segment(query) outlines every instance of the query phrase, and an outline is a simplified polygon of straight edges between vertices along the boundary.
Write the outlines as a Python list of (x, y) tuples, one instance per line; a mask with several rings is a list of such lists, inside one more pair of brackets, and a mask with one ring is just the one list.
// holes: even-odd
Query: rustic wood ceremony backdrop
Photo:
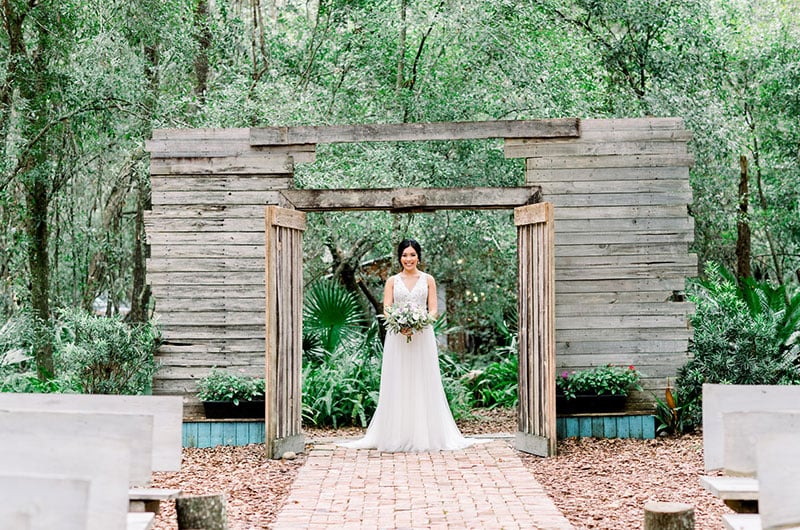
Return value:
[[(553, 120), (232, 129), (156, 129), (147, 145), (151, 157), (152, 209), (145, 218), (150, 254), (147, 270), (165, 340), (157, 355), (161, 366), (154, 383), (154, 393), (185, 395), (187, 414), (197, 414), (196, 382), (215, 366), (254, 375), (265, 374), (265, 204), (307, 211), (377, 209), (399, 212), (459, 208), (510, 208), (545, 201), (554, 205), (555, 329), (556, 363), (559, 370), (607, 364), (634, 365), (642, 372), (647, 392), (633, 394), (629, 409), (644, 409), (652, 403), (648, 391), (660, 391), (686, 359), (690, 305), (682, 296), (686, 277), (696, 275), (696, 257), (688, 251), (693, 238), (693, 221), (686, 210), (692, 199), (688, 172), (693, 160), (686, 147), (691, 136), (679, 118), (596, 120)], [(355, 190), (300, 190), (293, 187), (294, 163), (314, 163), (316, 144), (342, 142), (452, 140), (503, 137), (506, 157), (526, 159), (525, 186), (510, 188)]]

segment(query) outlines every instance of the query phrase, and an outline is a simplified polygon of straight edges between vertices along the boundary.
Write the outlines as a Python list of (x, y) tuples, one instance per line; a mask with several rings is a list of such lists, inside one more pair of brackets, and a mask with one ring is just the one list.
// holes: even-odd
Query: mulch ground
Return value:
[[(699, 477), (703, 475), (702, 438), (699, 434), (649, 440), (595, 439), (591, 438), (560, 440), (557, 457), (546, 459), (519, 453), (524, 463), (545, 489), (556, 505), (577, 529), (620, 530), (642, 528), (644, 504), (649, 500), (682, 502), (694, 505), (696, 530), (715, 530), (723, 528), (720, 517), (731, 510), (699, 485)], [(266, 458), (263, 444), (240, 447), (221, 447), (206, 449), (184, 449), (181, 472), (154, 474), (153, 487), (180, 488), (188, 495), (221, 494), (226, 496), (230, 530), (268, 529), (283, 505), (298, 471), (305, 461), (305, 455), (300, 455), (294, 460), (273, 460)], [(464, 434), (514, 433), (516, 429), (516, 418), (513, 410), (478, 411), (474, 418), (457, 422)], [(309, 442), (361, 435), (364, 431), (358, 428), (330, 429), (305, 428)], [(164, 502), (154, 528), (158, 530), (177, 530), (174, 502)]]

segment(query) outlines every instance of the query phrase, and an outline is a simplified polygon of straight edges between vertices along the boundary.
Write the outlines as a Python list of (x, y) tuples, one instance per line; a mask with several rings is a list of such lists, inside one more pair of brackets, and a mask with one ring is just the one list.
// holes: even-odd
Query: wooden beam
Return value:
[(506, 120), (500, 121), (380, 124), (341, 125), (333, 126), (308, 126), (251, 128), (250, 133), (250, 142), (252, 146), (271, 145), (337, 143), (408, 141), (453, 140), (497, 138), (559, 138), (580, 136), (580, 119), (576, 118), (519, 121)]
[(540, 202), (541, 190), (538, 186), (515, 187), (413, 188), (357, 189), (334, 189), (282, 190), (281, 195), (296, 209), (302, 211), (380, 210), (396, 212), (411, 212), (432, 211), (446, 209), (510, 209), (528, 204)]

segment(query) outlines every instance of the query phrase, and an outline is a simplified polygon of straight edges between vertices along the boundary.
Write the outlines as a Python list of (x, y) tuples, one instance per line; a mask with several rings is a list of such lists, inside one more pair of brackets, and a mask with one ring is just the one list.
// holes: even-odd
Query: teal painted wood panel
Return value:
[(203, 448), (225, 445), (230, 446), (240, 446), (258, 443), (264, 443), (264, 435), (265, 431), (263, 422), (184, 422), (183, 427), (183, 446)]
[(558, 417), (557, 422), (557, 435), (560, 439), (577, 437), (624, 438), (651, 439), (655, 437), (655, 425), (653, 416), (647, 415), (638, 415), (632, 416), (618, 415), (616, 416), (590, 416)]

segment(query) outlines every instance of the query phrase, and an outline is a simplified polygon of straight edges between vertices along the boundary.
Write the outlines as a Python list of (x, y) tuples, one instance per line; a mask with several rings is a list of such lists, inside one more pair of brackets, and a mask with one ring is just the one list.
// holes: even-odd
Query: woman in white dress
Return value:
[[(397, 452), (451, 450), (464, 448), (478, 441), (463, 437), (452, 416), (442, 384), (438, 358), (437, 344), (432, 326), (427, 326), (419, 331), (404, 330), (400, 333), (387, 331), (384, 347), (379, 398), (377, 408), (363, 439), (341, 444), (352, 448), (374, 448), (382, 451)], [(436, 284), (433, 277), (417, 269), (422, 255), (420, 246), (414, 239), (401, 241), (398, 247), (398, 258), (403, 270), (388, 279), (384, 291), (384, 307), (410, 302), (427, 308), (429, 315), (436, 317), (437, 310)]]

